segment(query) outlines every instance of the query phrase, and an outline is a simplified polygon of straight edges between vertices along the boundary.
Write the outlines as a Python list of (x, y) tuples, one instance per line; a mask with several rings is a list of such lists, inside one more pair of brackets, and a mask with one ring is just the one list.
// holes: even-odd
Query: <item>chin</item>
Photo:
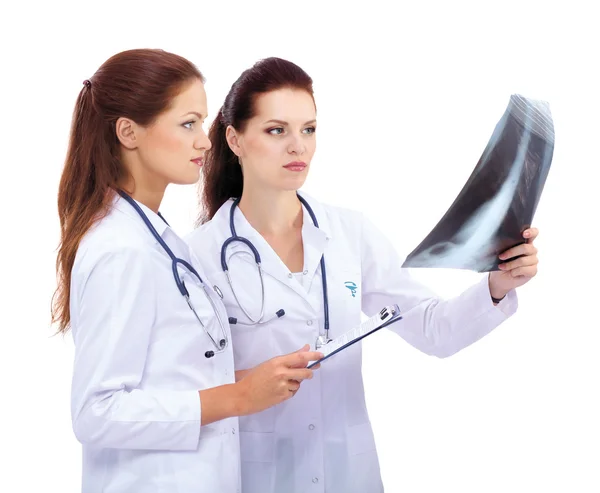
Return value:
[(196, 172), (182, 174), (178, 176), (174, 176), (171, 181), (171, 183), (179, 185), (188, 185), (195, 184), (199, 181), (200, 177), (200, 169), (194, 171)]
[(296, 191), (301, 188), (304, 184), (306, 180), (306, 176), (299, 176), (296, 178), (291, 180), (289, 179), (278, 183), (278, 188), (284, 191)]

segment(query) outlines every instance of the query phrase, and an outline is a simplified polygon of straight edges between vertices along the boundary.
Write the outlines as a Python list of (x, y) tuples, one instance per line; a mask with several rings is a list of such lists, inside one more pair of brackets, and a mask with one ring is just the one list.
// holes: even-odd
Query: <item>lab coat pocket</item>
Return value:
[(367, 422), (362, 424), (349, 427), (348, 430), (348, 452), (349, 456), (357, 455), (376, 450), (375, 441), (370, 422)]
[(274, 459), (274, 445), (275, 433), (246, 432), (242, 431), (240, 434), (240, 446), (242, 461), (245, 462), (256, 462), (271, 463)]
[(272, 492), (274, 484), (274, 433), (240, 432), (241, 461), (241, 480), (244, 492)]

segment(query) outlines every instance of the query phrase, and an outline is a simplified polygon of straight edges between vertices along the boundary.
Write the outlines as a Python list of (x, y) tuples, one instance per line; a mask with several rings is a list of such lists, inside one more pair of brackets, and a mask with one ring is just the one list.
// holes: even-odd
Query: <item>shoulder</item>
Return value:
[(341, 251), (350, 252), (360, 259), (365, 255), (376, 256), (387, 255), (395, 251), (389, 240), (385, 235), (383, 230), (379, 227), (361, 211), (348, 207), (333, 205), (304, 196), (315, 211), (315, 215), (319, 218), (323, 218), (323, 228), (332, 239), (331, 243), (333, 247), (342, 249)]
[(216, 223), (214, 219), (202, 224), (187, 234), (183, 238), (190, 246), (193, 250), (203, 249), (214, 243), (218, 238)]
[(197, 261), (203, 271), (208, 275), (219, 269), (221, 247), (225, 239), (214, 218), (201, 225), (186, 235), (183, 238), (189, 246), (192, 255)]
[(105, 217), (96, 222), (84, 236), (79, 245), (72, 271), (73, 275), (82, 275), (86, 277), (99, 265), (110, 265), (116, 268), (125, 270), (134, 266), (150, 262), (152, 250), (143, 230), (139, 225), (117, 210), (111, 210)]
[(325, 228), (330, 228), (332, 236), (339, 236), (339, 232), (345, 235), (351, 234), (360, 233), (364, 220), (364, 216), (361, 211), (347, 207), (331, 204), (319, 200), (306, 193), (302, 192), (302, 195), (313, 209), (318, 221), (322, 223)]
[(364, 216), (362, 212), (354, 209), (328, 204), (323, 204), (323, 208), (329, 220), (335, 223), (339, 223), (340, 225), (355, 228), (363, 222)]

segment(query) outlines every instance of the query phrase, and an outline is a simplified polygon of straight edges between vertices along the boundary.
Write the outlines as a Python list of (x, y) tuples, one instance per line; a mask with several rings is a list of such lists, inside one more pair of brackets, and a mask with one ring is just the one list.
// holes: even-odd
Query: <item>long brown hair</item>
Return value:
[(71, 272), (79, 245), (83, 237), (95, 222), (107, 214), (114, 191), (127, 175), (120, 158), (120, 145), (116, 135), (116, 122), (121, 117), (129, 118), (143, 126), (150, 125), (169, 105), (185, 84), (195, 79), (205, 80), (200, 72), (191, 62), (177, 55), (156, 49), (139, 49), (121, 52), (106, 60), (92, 77), (85, 81), (75, 104), (67, 153), (58, 191), (58, 212), (60, 221), (61, 235), (56, 265), (58, 285), (52, 300), (52, 323), (58, 323), (58, 332), (65, 333), (70, 327), (70, 300)]
[(228, 199), (241, 197), (243, 184), (243, 176), (237, 157), (230, 148), (226, 139), (226, 130), (229, 125), (243, 133), (247, 121), (255, 116), (255, 102), (258, 95), (285, 88), (306, 90), (314, 99), (312, 79), (304, 70), (294, 63), (281, 58), (271, 57), (259, 61), (242, 73), (232, 86), (217, 117), (213, 121), (209, 130), (209, 138), (213, 147), (205, 154), (205, 163), (202, 169), (203, 179), (199, 187), (201, 213), (196, 222), (199, 225), (211, 219), (218, 210)]

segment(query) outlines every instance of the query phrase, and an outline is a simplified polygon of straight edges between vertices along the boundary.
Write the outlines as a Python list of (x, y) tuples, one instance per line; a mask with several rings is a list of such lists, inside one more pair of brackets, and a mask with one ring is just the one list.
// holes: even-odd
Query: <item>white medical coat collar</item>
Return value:
[[(304, 254), (304, 261), (303, 268), (309, 281), (304, 287), (294, 278), (290, 278), (290, 272), (265, 239), (248, 222), (239, 208), (235, 212), (234, 218), (237, 235), (251, 241), (257, 249), (261, 257), (261, 264), (264, 272), (277, 279), (305, 298), (311, 282), (318, 269), (327, 242), (331, 237), (329, 220), (324, 209), (320, 203), (304, 193), (300, 193), (313, 210), (319, 224), (319, 228), (315, 227), (310, 216), (303, 206), (303, 224), (302, 231)], [(222, 238), (229, 238), (231, 235), (229, 218), (233, 199), (229, 199), (219, 209), (211, 221), (217, 224)], [(247, 247), (239, 242), (235, 242), (228, 247), (226, 256), (228, 264), (233, 254), (241, 250), (248, 251)], [(254, 262), (253, 258), (249, 256), (243, 256), (244, 260)]]
[[(134, 208), (124, 199), (119, 194), (115, 193), (113, 198), (112, 207), (117, 210), (138, 221), (145, 227), (142, 219)], [(136, 200), (136, 202), (147, 216), (153, 226), (161, 237), (164, 237), (165, 232), (169, 227), (158, 214), (157, 214), (149, 208), (140, 202)], [(147, 233), (151, 235), (150, 231)], [(157, 241), (152, 237), (155, 242)]]

